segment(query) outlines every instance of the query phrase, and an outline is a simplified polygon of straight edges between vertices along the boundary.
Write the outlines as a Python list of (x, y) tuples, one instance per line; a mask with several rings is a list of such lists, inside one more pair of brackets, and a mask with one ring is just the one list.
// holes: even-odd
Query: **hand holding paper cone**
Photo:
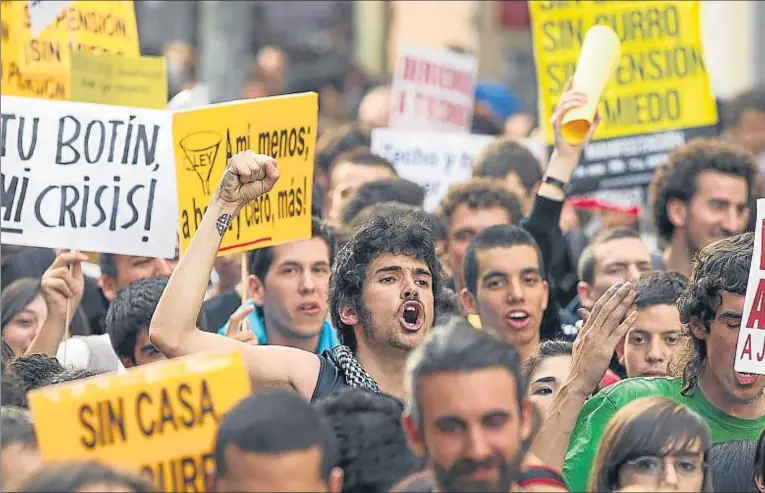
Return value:
[(621, 48), (618, 36), (611, 28), (603, 25), (596, 25), (587, 31), (582, 47), (573, 80), (573, 90), (586, 94), (588, 101), (586, 105), (572, 110), (566, 114), (562, 121), (562, 135), (567, 144), (578, 145), (586, 138), (592, 124), (602, 94), (608, 82), (613, 76), (619, 64), (621, 53)]

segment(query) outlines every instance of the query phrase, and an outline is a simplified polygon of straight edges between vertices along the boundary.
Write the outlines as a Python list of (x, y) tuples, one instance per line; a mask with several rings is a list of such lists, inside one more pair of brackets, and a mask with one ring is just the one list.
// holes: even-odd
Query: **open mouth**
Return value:
[(423, 311), (422, 306), (419, 302), (413, 301), (407, 301), (402, 305), (402, 309), (400, 311), (400, 318), (401, 324), (406, 330), (417, 331), (421, 328), (423, 319)]
[(746, 373), (740, 372), (735, 372), (735, 377), (738, 384), (742, 386), (748, 386), (754, 384), (758, 376), (757, 374)]
[(529, 324), (531, 320), (530, 315), (526, 312), (522, 310), (514, 310), (507, 313), (504, 318), (507, 324), (512, 328), (516, 330), (520, 330), (526, 328)]
[(308, 315), (316, 315), (320, 313), (320, 307), (318, 303), (312, 302), (306, 302), (299, 305), (298, 308), (299, 311)]

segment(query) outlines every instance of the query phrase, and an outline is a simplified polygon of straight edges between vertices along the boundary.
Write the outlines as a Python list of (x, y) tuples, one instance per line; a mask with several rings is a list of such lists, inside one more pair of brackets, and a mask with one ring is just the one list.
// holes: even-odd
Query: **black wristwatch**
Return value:
[(569, 188), (569, 184), (563, 181), (548, 175), (544, 177), (543, 182), (556, 187), (565, 193), (567, 193)]

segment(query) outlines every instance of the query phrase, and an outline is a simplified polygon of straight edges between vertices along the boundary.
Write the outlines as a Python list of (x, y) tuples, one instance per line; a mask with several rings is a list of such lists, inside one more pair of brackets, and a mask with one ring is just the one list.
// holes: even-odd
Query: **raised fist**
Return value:
[(272, 189), (279, 177), (279, 171), (276, 166), (276, 161), (269, 156), (256, 154), (249, 149), (238, 153), (228, 160), (225, 171), (216, 191), (218, 200), (241, 207), (254, 200)]

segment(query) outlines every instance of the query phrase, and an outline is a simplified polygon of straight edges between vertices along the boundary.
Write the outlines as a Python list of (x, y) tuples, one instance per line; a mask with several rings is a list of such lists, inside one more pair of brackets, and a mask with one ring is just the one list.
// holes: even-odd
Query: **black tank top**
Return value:
[(319, 357), (320, 365), (317, 383), (311, 398), (312, 403), (322, 398), (346, 388), (350, 387), (346, 382), (342, 371), (336, 361), (333, 354), (330, 350), (325, 350)]

